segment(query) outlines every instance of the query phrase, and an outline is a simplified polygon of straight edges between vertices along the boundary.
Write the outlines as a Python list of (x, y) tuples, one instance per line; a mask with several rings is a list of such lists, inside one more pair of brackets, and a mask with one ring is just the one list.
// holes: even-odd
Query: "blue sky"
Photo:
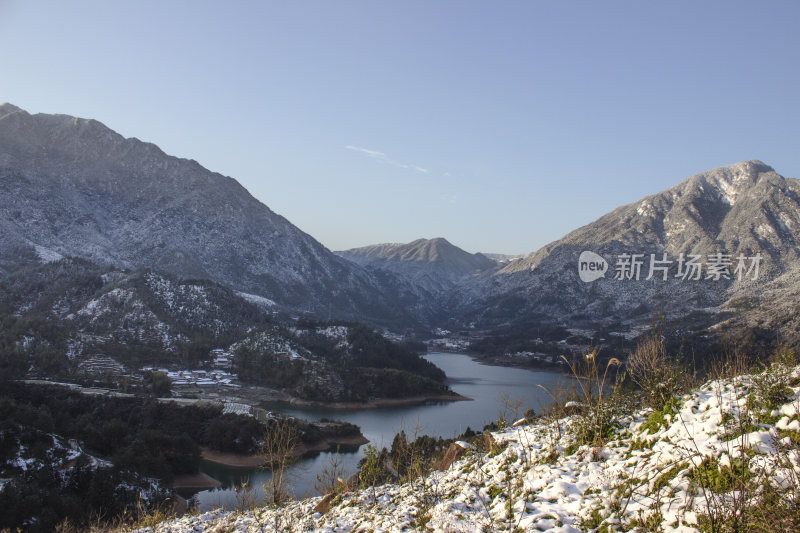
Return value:
[(169, 154), (195, 159), (210, 169), (236, 178), (256, 197), (332, 249), (441, 236), (470, 251), (528, 253), (620, 205), (671, 186), (693, 173), (748, 159), (760, 158), (786, 177), (800, 177), (800, 102), (800, 1), (674, 1), (378, 2), (374, 1), (276, 2), (52, 2), (0, 0), (0, 98), (32, 112), (65, 113), (99, 120), (122, 134), (155, 143)]

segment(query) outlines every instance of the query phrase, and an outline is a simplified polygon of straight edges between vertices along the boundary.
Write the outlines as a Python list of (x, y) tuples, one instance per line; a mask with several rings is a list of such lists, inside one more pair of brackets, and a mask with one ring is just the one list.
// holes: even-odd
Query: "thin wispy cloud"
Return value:
[(352, 145), (346, 145), (345, 148), (368, 156), (390, 165), (398, 168), (414, 170), (414, 171), (422, 173), (429, 173), (428, 169), (417, 165), (399, 162), (388, 157), (385, 153), (378, 151)]
[(351, 145), (348, 145), (344, 148), (351, 150), (366, 154), (371, 157), (380, 158), (384, 158), (386, 157), (384, 153), (377, 151), (371, 150), (364, 148)]

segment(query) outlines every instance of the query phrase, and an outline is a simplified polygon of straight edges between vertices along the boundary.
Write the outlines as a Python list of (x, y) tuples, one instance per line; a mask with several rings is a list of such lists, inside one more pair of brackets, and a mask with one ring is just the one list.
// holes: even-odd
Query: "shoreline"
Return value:
[(367, 409), (385, 407), (390, 407), (423, 404), (429, 401), (473, 401), (473, 399), (456, 393), (446, 394), (423, 395), (399, 398), (382, 398), (371, 401), (363, 402), (327, 402), (312, 400), (306, 400), (294, 397), (288, 400), (289, 405), (300, 407), (314, 407), (345, 410), (350, 409)]
[(357, 435), (347, 436), (324, 439), (315, 443), (307, 444), (301, 444), (296, 447), (293, 455), (300, 458), (308, 453), (315, 452), (332, 451), (341, 446), (360, 446), (370, 441), (360, 433)]
[(222, 483), (209, 475), (202, 472), (200, 472), (193, 474), (184, 474), (174, 476), (173, 480), (169, 483), (168, 487), (173, 490), (207, 490), (221, 487)]
[(469, 357), (474, 361), (481, 365), (511, 368), (515, 368), (535, 372), (543, 372), (558, 373), (568, 377), (564, 370), (557, 365), (552, 364), (547, 366), (537, 366), (535, 367), (509, 361), (498, 360), (498, 356), (493, 356), (485, 357), (473, 352), (463, 351), (454, 351), (436, 350), (421, 355), (430, 355), (439, 353), (446, 354), (450, 354), (463, 355)]
[[(328, 451), (333, 451), (339, 446), (359, 446), (370, 442), (361, 433), (353, 435), (329, 438), (311, 443), (300, 443), (293, 450), (292, 456), (296, 461), (308, 453)], [(206, 461), (234, 468), (257, 468), (264, 465), (266, 458), (261, 454), (241, 454), (216, 452), (207, 448), (201, 448), (201, 458)]]

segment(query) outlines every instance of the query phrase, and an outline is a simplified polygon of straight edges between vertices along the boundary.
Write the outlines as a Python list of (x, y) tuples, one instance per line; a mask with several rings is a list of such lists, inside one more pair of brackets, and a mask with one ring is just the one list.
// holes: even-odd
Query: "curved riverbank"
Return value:
[[(356, 435), (327, 438), (316, 442), (298, 444), (292, 451), (292, 457), (298, 459), (309, 453), (316, 452), (334, 451), (339, 447), (358, 447), (370, 441), (360, 433)], [(242, 454), (217, 452), (206, 448), (201, 448), (201, 458), (206, 461), (234, 468), (258, 468), (265, 464), (268, 459), (262, 454)]]
[(331, 403), (322, 401), (306, 400), (298, 398), (292, 398), (286, 402), (295, 407), (319, 407), (327, 409), (367, 409), (388, 407), (409, 406), (423, 404), (429, 402), (441, 402), (470, 401), (474, 399), (455, 393), (450, 394), (442, 394), (413, 396), (401, 398), (380, 398), (365, 402), (335, 402)]
[(222, 483), (214, 478), (202, 472), (192, 474), (176, 475), (168, 486), (172, 489), (179, 490), (183, 489), (196, 490), (214, 489), (222, 486)]

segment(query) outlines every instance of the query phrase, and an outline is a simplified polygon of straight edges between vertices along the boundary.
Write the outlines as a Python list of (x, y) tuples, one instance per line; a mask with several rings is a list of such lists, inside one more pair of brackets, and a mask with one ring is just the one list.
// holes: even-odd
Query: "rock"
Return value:
[(329, 493), (323, 497), (321, 501), (314, 507), (314, 511), (323, 514), (327, 513), (330, 509), (332, 500), (336, 497), (336, 493)]
[(457, 442), (450, 445), (445, 454), (437, 466), (437, 470), (444, 471), (448, 469), (453, 463), (463, 456), (467, 449), (462, 443)]

